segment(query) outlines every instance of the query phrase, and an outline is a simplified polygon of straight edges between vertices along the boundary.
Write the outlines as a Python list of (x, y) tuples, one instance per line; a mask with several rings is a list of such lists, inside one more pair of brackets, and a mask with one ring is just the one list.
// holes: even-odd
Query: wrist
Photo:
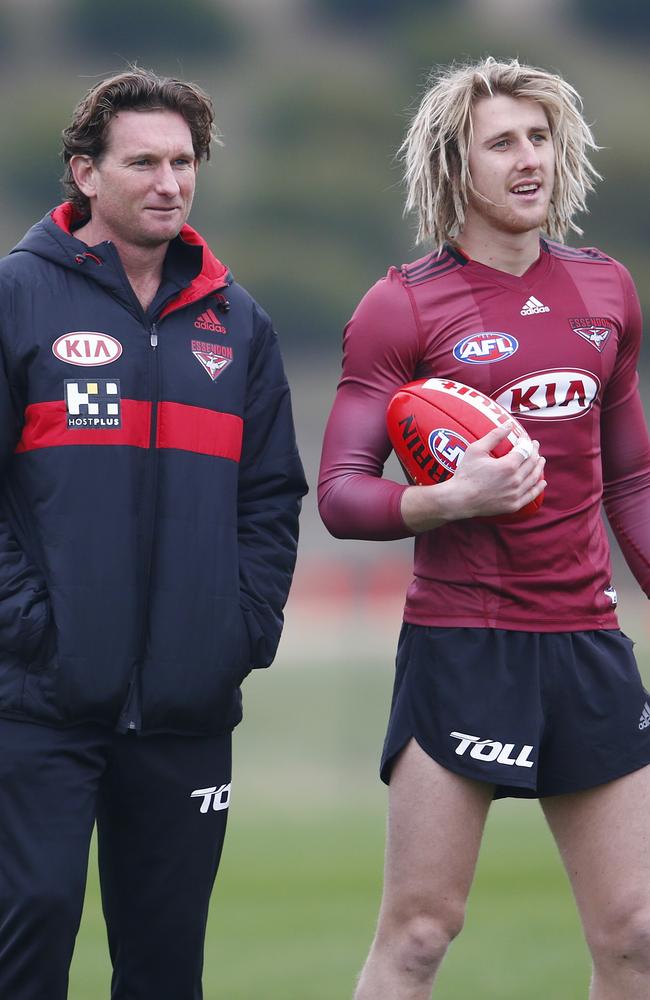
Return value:
[(457, 519), (459, 515), (455, 512), (453, 498), (454, 494), (452, 480), (430, 486), (410, 486), (402, 493), (400, 510), (402, 518), (407, 528), (415, 534), (434, 529), (449, 521)]

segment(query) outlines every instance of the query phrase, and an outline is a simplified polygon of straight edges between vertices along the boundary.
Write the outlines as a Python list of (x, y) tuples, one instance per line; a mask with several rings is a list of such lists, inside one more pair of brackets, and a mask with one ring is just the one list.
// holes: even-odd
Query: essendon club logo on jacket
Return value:
[(233, 352), (232, 348), (212, 343), (195, 340), (192, 340), (191, 345), (192, 352), (203, 368), (208, 374), (214, 382), (223, 372), (233, 359)]

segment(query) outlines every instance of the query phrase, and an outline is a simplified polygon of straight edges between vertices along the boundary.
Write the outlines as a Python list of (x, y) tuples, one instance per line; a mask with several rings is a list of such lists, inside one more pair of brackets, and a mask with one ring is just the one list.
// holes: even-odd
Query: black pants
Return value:
[(113, 967), (111, 1000), (200, 1000), (204, 940), (209, 900), (223, 845), (230, 794), (231, 766), (231, 736), (199, 737), (118, 735), (92, 725), (59, 730), (0, 718), (0, 997), (12, 1000), (66, 1000), (69, 969), (81, 916), (91, 835), (96, 819), (103, 906)]

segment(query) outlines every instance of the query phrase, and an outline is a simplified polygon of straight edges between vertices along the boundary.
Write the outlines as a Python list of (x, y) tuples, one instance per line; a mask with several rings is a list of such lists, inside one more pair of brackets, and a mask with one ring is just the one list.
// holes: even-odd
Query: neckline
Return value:
[(472, 272), (481, 273), (495, 283), (512, 290), (531, 289), (547, 272), (551, 264), (551, 254), (541, 238), (539, 243), (540, 251), (538, 257), (522, 275), (516, 275), (490, 266), (470, 258), (459, 248), (448, 242), (444, 244), (446, 250), (460, 263), (465, 267), (469, 267)]

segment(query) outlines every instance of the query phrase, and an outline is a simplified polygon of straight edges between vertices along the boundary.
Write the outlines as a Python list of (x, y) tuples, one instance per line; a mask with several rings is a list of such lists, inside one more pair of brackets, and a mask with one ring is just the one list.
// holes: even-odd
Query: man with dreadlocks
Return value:
[[(364, 297), (345, 331), (343, 374), (325, 438), (319, 493), (321, 515), (333, 535), (382, 540), (415, 535), (414, 579), (408, 591), (381, 775), (390, 786), (385, 885), (377, 932), (357, 988), (356, 1000), (425, 1000), (450, 940), (459, 932), (490, 802), (500, 796), (538, 797), (571, 880), (593, 961), (592, 1000), (641, 1000), (650, 996), (650, 855), (646, 819), (650, 800), (650, 708), (628, 640), (618, 627), (602, 506), (631, 570), (646, 594), (650, 594), (650, 445), (636, 383), (641, 321), (637, 296), (626, 268), (597, 249), (573, 249), (563, 242), (597, 177), (586, 153), (596, 147), (576, 91), (558, 76), (519, 63), (488, 60), (445, 69), (426, 91), (403, 144), (408, 209), (418, 212), (420, 239), (433, 238), (435, 250), (418, 261), (389, 271)], [(490, 455), (509, 428), (497, 429), (468, 447), (456, 476), (438, 486), (404, 486), (380, 478), (391, 447), (385, 429), (385, 407), (401, 384), (426, 376), (442, 376), (472, 385), (505, 405), (536, 437), (532, 455)], [(544, 491), (545, 502), (535, 517), (511, 525), (485, 521), (486, 516), (512, 513)]]

